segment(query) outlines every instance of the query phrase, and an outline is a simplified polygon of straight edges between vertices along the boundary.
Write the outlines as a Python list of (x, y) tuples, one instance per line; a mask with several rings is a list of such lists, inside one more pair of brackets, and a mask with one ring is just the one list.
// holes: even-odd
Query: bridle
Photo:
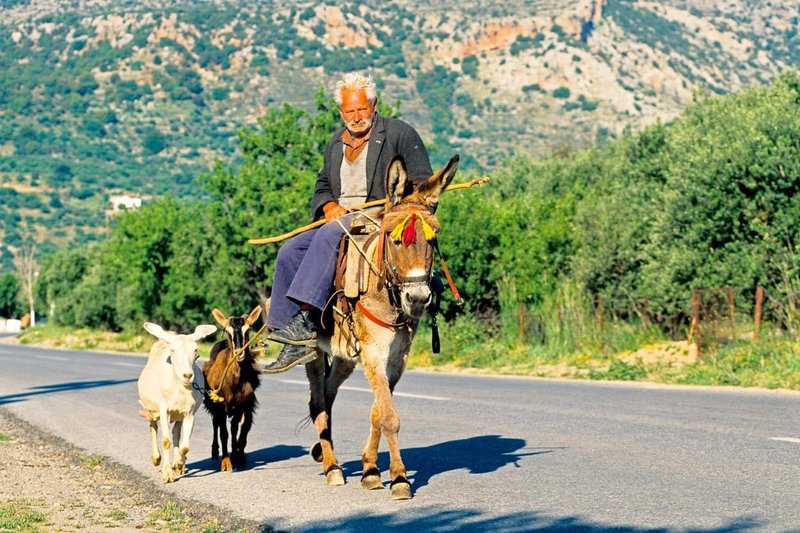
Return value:
[[(381, 221), (378, 239), (378, 256), (376, 262), (378, 270), (378, 290), (386, 288), (390, 303), (398, 313), (398, 319), (394, 322), (387, 322), (379, 318), (367, 309), (360, 300), (355, 304), (365, 317), (377, 324), (387, 328), (409, 328), (419, 319), (405, 316), (402, 310), (401, 299), (403, 292), (419, 286), (429, 286), (433, 275), (433, 257), (436, 244), (436, 233), (424, 219), (433, 215), (430, 208), (422, 204), (410, 204), (406, 203), (393, 207), (385, 213)], [(421, 237), (426, 240), (425, 271), (422, 275), (408, 276), (400, 275), (393, 263), (393, 249), (398, 241), (400, 246), (416, 245), (416, 239)], [(407, 216), (393, 229), (386, 227), (386, 215), (407, 212)], [(423, 236), (416, 235), (416, 222), (420, 218), (423, 223)]]

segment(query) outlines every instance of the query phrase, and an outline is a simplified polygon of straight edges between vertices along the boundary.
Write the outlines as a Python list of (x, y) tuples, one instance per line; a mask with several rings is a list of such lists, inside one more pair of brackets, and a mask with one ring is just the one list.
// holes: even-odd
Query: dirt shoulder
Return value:
[(160, 489), (150, 480), (133, 469), (101, 457), (89, 455), (61, 438), (48, 434), (0, 407), (0, 490), (0, 531), (31, 531), (70, 532), (79, 530), (93, 532), (107, 531), (122, 532), (202, 532), (206, 533), (272, 531), (253, 522), (231, 517), (224, 511), (205, 503), (178, 499)]

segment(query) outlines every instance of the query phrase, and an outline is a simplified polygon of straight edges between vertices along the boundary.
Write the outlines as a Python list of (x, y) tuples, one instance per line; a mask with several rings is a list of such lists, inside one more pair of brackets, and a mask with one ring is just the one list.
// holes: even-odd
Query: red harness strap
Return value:
[(367, 309), (360, 300), (356, 302), (356, 306), (361, 313), (367, 318), (376, 324), (388, 329), (397, 329), (403, 327), (410, 327), (410, 322), (393, 323), (389, 323), (384, 321), (376, 316)]

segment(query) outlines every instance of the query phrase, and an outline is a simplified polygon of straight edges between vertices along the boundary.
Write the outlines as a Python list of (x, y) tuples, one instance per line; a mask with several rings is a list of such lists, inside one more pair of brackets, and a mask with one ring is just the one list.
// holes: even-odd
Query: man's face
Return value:
[(372, 125), (372, 118), (374, 110), (374, 105), (367, 98), (365, 90), (360, 89), (342, 91), (342, 105), (339, 109), (340, 115), (351, 134), (357, 135), (367, 133)]

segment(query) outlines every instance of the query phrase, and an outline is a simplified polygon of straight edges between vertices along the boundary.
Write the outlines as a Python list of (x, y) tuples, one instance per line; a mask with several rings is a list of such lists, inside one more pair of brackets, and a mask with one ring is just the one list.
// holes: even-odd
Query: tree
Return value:
[(18, 316), (19, 310), (19, 305), (17, 299), (19, 291), (19, 285), (16, 276), (10, 272), (0, 275), (0, 317), (13, 317)]
[(14, 261), (17, 272), (17, 276), (20, 281), (20, 286), (23, 297), (27, 304), (30, 315), (30, 326), (32, 327), (36, 325), (35, 305), (35, 289), (36, 279), (39, 274), (39, 267), (36, 257), (36, 244), (32, 239), (28, 239), (17, 251)]

